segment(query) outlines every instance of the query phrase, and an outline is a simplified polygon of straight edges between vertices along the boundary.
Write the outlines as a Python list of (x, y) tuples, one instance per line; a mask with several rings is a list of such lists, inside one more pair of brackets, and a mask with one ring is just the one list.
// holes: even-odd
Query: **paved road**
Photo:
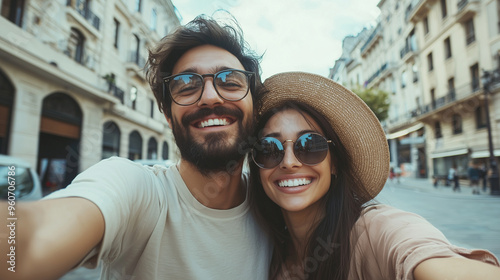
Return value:
[[(462, 187), (461, 192), (453, 192), (450, 187), (439, 186), (435, 188), (428, 179), (419, 179), (401, 178), (399, 183), (395, 181), (387, 183), (384, 189), (377, 198), (379, 202), (391, 205), (400, 209), (416, 213), (422, 216), (443, 232), (450, 242), (458, 246), (469, 248), (477, 248), (488, 249), (500, 258), (500, 197), (487, 194), (473, 195), (470, 187)], [(99, 270), (91, 270), (80, 268), (64, 276), (61, 280), (99, 280)]]
[(428, 180), (410, 179), (401, 179), (401, 183), (388, 182), (382, 192), (377, 198), (380, 202), (392, 205), (401, 209), (419, 214), (425, 218), (444, 233), (451, 243), (462, 247), (488, 249), (500, 259), (500, 197), (483, 192), (479, 195), (473, 195), (470, 187), (462, 187), (460, 192), (455, 192), (449, 187), (440, 186), (436, 189)]

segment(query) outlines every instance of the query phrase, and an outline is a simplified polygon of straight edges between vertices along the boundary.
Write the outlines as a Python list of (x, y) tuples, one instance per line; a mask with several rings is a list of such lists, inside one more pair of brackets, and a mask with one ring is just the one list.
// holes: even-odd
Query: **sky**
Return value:
[[(253, 50), (263, 57), (261, 62), (262, 74), (263, 79), (277, 73), (289, 71), (305, 71), (328, 77), (329, 71), (342, 53), (342, 41), (345, 36), (358, 34), (364, 27), (375, 26), (376, 20), (380, 13), (377, 7), (378, 0), (216, 0), (212, 1), (202, 0), (172, 0), (182, 18), (180, 23), (184, 24), (190, 21), (200, 14), (213, 15), (217, 10), (224, 9), (234, 16), (243, 30), (245, 39)], [(214, 15), (226, 17), (225, 13), (219, 11)]]

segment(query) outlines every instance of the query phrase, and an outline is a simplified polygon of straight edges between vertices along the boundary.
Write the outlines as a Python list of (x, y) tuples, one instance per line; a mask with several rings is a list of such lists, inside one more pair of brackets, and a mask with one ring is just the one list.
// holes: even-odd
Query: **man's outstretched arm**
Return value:
[(98, 207), (94, 203), (82, 198), (70, 197), (64, 198), (44, 200), (33, 202), (17, 203), (14, 208), (9, 208), (9, 204), (5, 201), (0, 201), (0, 279), (56, 279), (65, 274), (81, 261), (90, 250), (99, 244), (103, 238), (105, 225), (103, 217)]

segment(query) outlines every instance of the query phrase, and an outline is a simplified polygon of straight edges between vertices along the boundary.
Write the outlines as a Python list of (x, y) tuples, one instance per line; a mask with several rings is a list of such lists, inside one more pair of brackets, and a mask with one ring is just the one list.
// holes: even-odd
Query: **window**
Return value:
[(468, 45), (474, 42), (475, 42), (475, 35), (473, 18), (471, 18), (465, 23), (466, 39), (466, 44)]
[(138, 94), (138, 91), (136, 87), (134, 86), (132, 86), (130, 90), (130, 94), (131, 106), (133, 110), (136, 110), (136, 106)]
[(455, 94), (455, 90), (454, 79), (453, 77), (448, 80), (448, 93), (450, 101), (454, 101), (456, 97)]
[(477, 108), (475, 112), (476, 120), (476, 128), (479, 129), (484, 128), (487, 126), (486, 121), (486, 114), (484, 106), (481, 106)]
[(24, 8), (24, 0), (2, 0), (4, 1), (0, 1), (1, 3), (1, 15), (16, 25), (20, 27), (22, 27), (23, 22)]
[(434, 129), (435, 129), (434, 133), (435, 131), (435, 138), (437, 139), (442, 138), (442, 134), (440, 122), (438, 121), (439, 122), (435, 122)]
[(169, 158), (168, 155), (168, 146), (167, 142), (164, 141), (163, 143), (162, 154), (162, 158), (165, 160)]
[(452, 117), (452, 124), (453, 134), (458, 134), (462, 133), (462, 119), (460, 115), (458, 114), (454, 114)]
[(157, 149), (157, 141), (152, 137), (151, 137), (148, 142), (148, 148), (147, 159), (156, 159), (158, 158)]
[(423, 20), (424, 29), (424, 33), (425, 35), (429, 33), (429, 28), (428, 17), (426, 16)]
[(445, 18), (447, 15), (447, 9), (446, 0), (442, 0), (440, 1), (441, 7), (442, 18)]
[(477, 63), (470, 67), (471, 81), (473, 82), (471, 83), (472, 87), (472, 91), (474, 92), (480, 89), (480, 85), (479, 80), (480, 82), (479, 75), (479, 68)]
[(15, 89), (9, 78), (0, 70), (0, 154), (7, 154), (9, 143), (10, 134), (11, 126), (11, 121), (14, 101)]
[(78, 30), (74, 28), (71, 28), (69, 41), (68, 42), (68, 52), (69, 56), (79, 63), (83, 64), (84, 50), (84, 43), (85, 39), (82, 33)]
[(133, 38), (133, 42), (132, 47), (133, 47), (131, 55), (131, 61), (139, 65), (140, 47), (140, 38), (136, 35), (134, 33)]
[(133, 131), (129, 136), (129, 159), (131, 160), (142, 159), (142, 138), (138, 132), (137, 131)]
[(136, 0), (135, 3), (135, 11), (140, 12), (141, 12), (142, 1), (140, 0)]
[(427, 57), (428, 67), (428, 71), (432, 71), (433, 69), (433, 62), (432, 53), (433, 52), (429, 53)]
[(114, 44), (115, 48), (118, 48), (119, 42), (120, 25), (120, 23), (115, 17), (114, 22)]
[(498, 33), (500, 33), (500, 0), (497, 0), (497, 14), (498, 24), (497, 22), (498, 28)]
[(434, 88), (430, 90), (431, 100), (432, 109), (435, 109), (436, 107), (435, 89)]
[(418, 82), (418, 68), (416, 64), (415, 63), (412, 65), (413, 81), (414, 83)]
[(154, 105), (155, 101), (152, 99), (150, 99), (150, 117), (153, 118), (154, 118), (154, 111), (155, 103)]
[(444, 40), (445, 53), (445, 57), (446, 59), (451, 58), (452, 54), (451, 46), (450, 37), (449, 37)]
[(157, 14), (156, 9), (153, 8), (151, 13), (151, 17), (150, 28), (151, 30), (156, 31), (157, 21)]
[(112, 156), (119, 156), (120, 142), (120, 131), (117, 125), (113, 121), (109, 121), (103, 124), (103, 140), (102, 155), (102, 159), (108, 158)]
[(404, 88), (406, 87), (406, 71), (403, 71), (401, 75), (401, 87)]

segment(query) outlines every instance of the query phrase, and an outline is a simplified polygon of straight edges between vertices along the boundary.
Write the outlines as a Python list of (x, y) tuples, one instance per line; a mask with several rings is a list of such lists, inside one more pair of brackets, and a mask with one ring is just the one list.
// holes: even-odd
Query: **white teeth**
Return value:
[(305, 179), (293, 179), (279, 181), (278, 184), (281, 187), (295, 187), (309, 184), (310, 182), (311, 184), (311, 179), (307, 179), (303, 178)]
[(200, 123), (199, 127), (201, 128), (213, 126), (221, 126), (228, 125), (229, 123), (227, 119), (211, 119), (204, 121)]

